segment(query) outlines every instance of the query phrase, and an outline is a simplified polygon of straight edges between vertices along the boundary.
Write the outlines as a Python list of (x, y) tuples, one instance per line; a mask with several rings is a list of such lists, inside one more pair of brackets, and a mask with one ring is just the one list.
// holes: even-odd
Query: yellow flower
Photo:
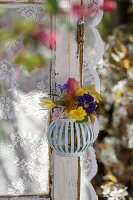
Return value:
[(128, 59), (124, 59), (123, 62), (124, 68), (128, 69), (131, 68), (130, 61)]
[(40, 104), (43, 108), (44, 109), (46, 110), (54, 108), (56, 105), (52, 100), (53, 99), (47, 98), (49, 97), (45, 97), (41, 99), (40, 100), (41, 104)]
[(80, 88), (76, 91), (75, 96), (83, 96), (84, 94), (88, 94), (88, 88), (82, 87)]
[(73, 118), (77, 120), (83, 120), (84, 118), (87, 114), (85, 110), (82, 110), (84, 109), (80, 106), (76, 109), (78, 110), (72, 110), (71, 109), (70, 114), (72, 117)]
[(109, 179), (110, 180), (115, 183), (119, 182), (118, 181), (118, 180), (110, 171), (107, 175), (107, 176)]
[(118, 91), (116, 95), (116, 99), (119, 99), (120, 98), (122, 94), (121, 95), (121, 91)]
[(95, 100), (97, 102), (101, 101), (101, 98), (99, 93), (94, 90), (88, 88), (82, 87), (78, 89), (75, 95), (76, 97), (81, 96), (85, 95), (83, 94), (88, 94), (89, 93)]
[(92, 90), (88, 89), (90, 95), (94, 98), (97, 103), (100, 103), (98, 102), (102, 100), (100, 94), (94, 90)]

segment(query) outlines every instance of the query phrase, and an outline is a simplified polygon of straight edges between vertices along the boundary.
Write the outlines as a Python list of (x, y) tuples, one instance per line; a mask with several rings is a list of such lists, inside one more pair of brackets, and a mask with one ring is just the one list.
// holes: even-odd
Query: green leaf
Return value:
[(111, 57), (109, 61), (110, 61), (110, 63), (116, 66), (119, 66), (120, 68), (120, 63), (116, 61)]
[(78, 120), (75, 122), (79, 124), (82, 123), (89, 121), (88, 120), (88, 116), (86, 115), (83, 120)]
[(14, 63), (16, 65), (21, 65), (21, 63), (28, 72), (32, 72), (37, 66), (39, 67), (43, 67), (45, 63), (44, 64), (44, 60), (40, 57), (40, 55), (29, 56), (29, 55), (24, 54), (20, 54), (15, 58)]
[(45, 10), (51, 14), (51, 15), (56, 14), (58, 13), (59, 9), (58, 1), (56, 0), (46, 0), (46, 2), (44, 4)]
[(15, 39), (15, 35), (7, 29), (0, 29), (0, 41), (5, 41)]
[(62, 106), (65, 106), (65, 103), (63, 101), (59, 100), (60, 101), (55, 101), (55, 104)]
[(4, 8), (0, 8), (0, 17), (3, 15), (6, 9)]
[(25, 32), (23, 33), (31, 32), (35, 27), (35, 26), (34, 22), (28, 19), (27, 20), (23, 20), (18, 22), (14, 24), (14, 29), (18, 32), (22, 32), (20, 33)]
[(30, 34), (25, 34), (24, 38), (23, 39), (23, 45), (27, 46), (26, 45), (32, 46), (31, 47), (32, 49), (36, 51), (37, 51), (37, 49), (39, 46), (38, 40), (36, 40), (36, 38), (31, 36)]
[(48, 94), (48, 95), (57, 97), (62, 98), (60, 96), (54, 93), (50, 93), (52, 94)]

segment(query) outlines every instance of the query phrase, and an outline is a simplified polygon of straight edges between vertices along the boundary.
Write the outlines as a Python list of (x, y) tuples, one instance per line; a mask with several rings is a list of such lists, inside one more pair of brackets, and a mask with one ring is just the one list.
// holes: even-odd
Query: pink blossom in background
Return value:
[(90, 17), (94, 15), (97, 11), (97, 5), (93, 2), (91, 3), (90, 3), (88, 7), (85, 7), (79, 4), (74, 4), (72, 8), (72, 12), (80, 18), (84, 16), (86, 17)]
[(110, 1), (112, 0), (105, 0), (103, 6), (101, 8), (103, 11), (108, 12), (115, 12), (117, 8), (117, 4), (114, 0)]
[(52, 114), (52, 119), (53, 121), (57, 121), (58, 119), (63, 118), (65, 114), (64, 111), (64, 107), (57, 107), (59, 108), (54, 108), (54, 112)]
[(37, 36), (37, 37), (40, 41), (42, 44), (51, 49), (54, 49), (57, 43), (58, 41), (59, 43), (59, 36), (55, 30), (48, 29), (40, 31), (38, 35)]

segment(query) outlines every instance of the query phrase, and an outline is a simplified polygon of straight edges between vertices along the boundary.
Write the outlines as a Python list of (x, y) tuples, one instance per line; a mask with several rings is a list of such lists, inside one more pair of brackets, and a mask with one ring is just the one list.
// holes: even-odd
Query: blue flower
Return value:
[(84, 96), (79, 96), (78, 98), (78, 102), (79, 102), (78, 106), (82, 106), (85, 111), (86, 111), (87, 115), (89, 115), (95, 112), (96, 107), (94, 101), (94, 99), (91, 95), (87, 94), (82, 95)]
[(60, 84), (56, 86), (62, 91), (69, 88), (69, 85), (68, 84), (64, 84), (62, 87)]

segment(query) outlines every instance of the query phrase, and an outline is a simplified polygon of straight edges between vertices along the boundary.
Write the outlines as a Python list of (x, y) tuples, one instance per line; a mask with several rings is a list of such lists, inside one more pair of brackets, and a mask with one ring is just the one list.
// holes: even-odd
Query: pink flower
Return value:
[(43, 45), (51, 49), (54, 49), (56, 45), (57, 38), (57, 34), (56, 31), (49, 29), (45, 29), (47, 30), (43, 30), (38, 33), (37, 37)]
[(69, 78), (67, 82), (67, 84), (69, 87), (67, 90), (67, 94), (72, 97), (74, 96), (76, 92), (79, 88), (79, 85), (75, 79), (76, 78)]
[(63, 118), (65, 114), (64, 111), (64, 107), (57, 107), (59, 108), (54, 108), (54, 112), (52, 114), (52, 119), (53, 121), (57, 121), (58, 119)]
[(103, 6), (101, 8), (103, 11), (108, 12), (115, 12), (117, 7), (117, 3), (113, 0), (105, 0)]
[(84, 16), (86, 17), (90, 17), (96, 13), (97, 9), (97, 7), (95, 3), (93, 2), (91, 3), (90, 3), (88, 7), (84, 7), (84, 6), (78, 4), (74, 4), (72, 8), (73, 13), (79, 17), (80, 18)]

